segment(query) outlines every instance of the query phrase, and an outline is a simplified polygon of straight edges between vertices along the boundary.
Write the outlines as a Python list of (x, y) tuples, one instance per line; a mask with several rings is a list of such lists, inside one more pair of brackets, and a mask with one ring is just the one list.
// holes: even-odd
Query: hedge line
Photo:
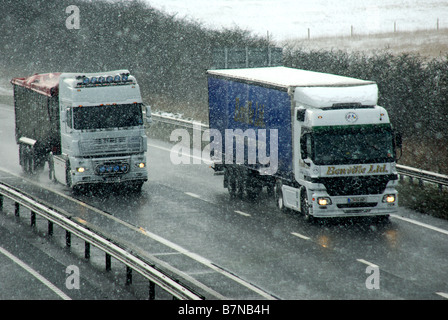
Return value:
[[(160, 12), (143, 1), (116, 1), (98, 0), (94, 1), (70, 0), (0, 0), (2, 11), (0, 22), (2, 33), (0, 40), (0, 65), (9, 73), (2, 75), (7, 77), (24, 76), (34, 73), (61, 71), (70, 72), (79, 71), (83, 72), (122, 69), (129, 69), (137, 78), (141, 85), (144, 100), (160, 110), (183, 113), (199, 120), (208, 121), (207, 92), (205, 71), (211, 64), (212, 49), (227, 47), (265, 47), (273, 44), (262, 38), (253, 36), (249, 31), (240, 29), (222, 30), (211, 30), (204, 27), (198, 22)], [(379, 88), (379, 103), (388, 109), (393, 123), (403, 133), (405, 140), (404, 163), (433, 171), (448, 173), (448, 152), (446, 147), (448, 140), (448, 59), (427, 60), (419, 55), (382, 53), (371, 55), (338, 51), (309, 51), (284, 47), (284, 66), (337, 74), (377, 81)], [(67, 29), (65, 23), (68, 16), (64, 9), (70, 5), (77, 5), (80, 11), (80, 30)]]
[[(210, 65), (212, 48), (255, 46), (267, 47), (267, 40), (253, 36), (248, 31), (237, 28), (220, 30), (209, 30), (196, 21), (161, 12), (151, 7), (146, 1), (138, 0), (109, 1), (105, 0), (86, 1), (82, 0), (0, 0), (2, 11), (0, 18), (0, 25), (2, 32), (0, 39), (0, 66), (6, 66), (9, 76), (26, 76), (33, 73), (56, 72), (89, 72), (119, 69), (129, 69), (138, 79), (146, 102), (161, 108), (175, 110), (182, 106), (187, 107), (190, 116), (205, 119), (207, 104), (207, 96), (205, 77), (205, 71)], [(80, 29), (66, 29), (66, 20), (71, 15), (64, 11), (71, 5), (79, 7)]]

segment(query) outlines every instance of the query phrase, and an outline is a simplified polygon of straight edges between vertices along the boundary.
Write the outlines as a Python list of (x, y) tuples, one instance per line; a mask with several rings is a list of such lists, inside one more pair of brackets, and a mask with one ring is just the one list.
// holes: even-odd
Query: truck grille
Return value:
[(330, 196), (362, 195), (371, 194), (382, 194), (384, 191), (388, 182), (391, 180), (397, 179), (396, 175), (382, 175), (378, 176), (347, 177), (327, 178), (320, 178), (318, 182), (324, 184), (327, 191)]
[(124, 153), (129, 153), (140, 152), (142, 148), (141, 147), (142, 141), (141, 137), (124, 137), (110, 138), (99, 138), (81, 141), (80, 146), (81, 152), (85, 155), (113, 154)]

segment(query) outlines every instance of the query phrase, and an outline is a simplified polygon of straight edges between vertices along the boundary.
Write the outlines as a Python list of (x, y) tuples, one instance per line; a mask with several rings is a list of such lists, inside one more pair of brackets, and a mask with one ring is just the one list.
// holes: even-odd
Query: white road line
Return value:
[(59, 289), (53, 284), (24, 262), (5, 249), (1, 247), (0, 248), (0, 252), (6, 256), (21, 267), (32, 275), (46, 286), (60, 297), (65, 300), (70, 300), (72, 299)]
[(189, 192), (185, 192), (185, 194), (189, 195), (189, 196), (200, 199), (200, 196), (194, 193)]
[(306, 240), (310, 240), (310, 238), (299, 233), (293, 232), (291, 232), (291, 234), (302, 239)]
[(379, 268), (379, 266), (363, 259), (357, 259), (357, 261), (367, 265), (375, 268)]
[(250, 217), (251, 215), (247, 213), (237, 210), (234, 211), (234, 212), (244, 216)]
[(448, 299), (448, 293), (440, 292), (436, 292), (436, 294), (437, 294), (447, 299)]
[(390, 216), (404, 221), (406, 221), (420, 226), (439, 232), (448, 235), (448, 230), (446, 230), (436, 227), (420, 222), (415, 220), (403, 217), (393, 214)]
[[(183, 153), (185, 152), (177, 153), (180, 155), (189, 157), (193, 159), (196, 159), (201, 161), (201, 163), (208, 164), (208, 165), (213, 164), (213, 162), (206, 158), (200, 157), (193, 155), (195, 152), (193, 149), (191, 153)], [(155, 148), (165, 151), (170, 152), (172, 152), (172, 149), (155, 145), (153, 144), (148, 143), (148, 147)]]

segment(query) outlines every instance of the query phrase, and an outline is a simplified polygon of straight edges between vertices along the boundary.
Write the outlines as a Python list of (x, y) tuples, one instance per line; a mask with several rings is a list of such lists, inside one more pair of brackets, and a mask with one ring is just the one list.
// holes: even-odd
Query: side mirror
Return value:
[(305, 119), (306, 109), (301, 108), (297, 108), (297, 112), (296, 117), (297, 121), (303, 122)]

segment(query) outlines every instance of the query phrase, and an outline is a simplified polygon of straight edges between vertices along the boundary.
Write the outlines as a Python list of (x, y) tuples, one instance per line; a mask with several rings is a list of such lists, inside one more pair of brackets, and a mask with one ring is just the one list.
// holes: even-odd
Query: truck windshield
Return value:
[(395, 158), (392, 129), (388, 126), (359, 126), (361, 127), (318, 129), (313, 134), (313, 147), (314, 163), (318, 165), (341, 164), (374, 163), (381, 162), (393, 162)]
[(99, 129), (103, 129), (124, 127), (139, 126), (143, 124), (141, 104), (121, 104), (119, 105), (111, 105), (87, 107), (77, 107), (73, 108), (73, 127), (78, 130)]

